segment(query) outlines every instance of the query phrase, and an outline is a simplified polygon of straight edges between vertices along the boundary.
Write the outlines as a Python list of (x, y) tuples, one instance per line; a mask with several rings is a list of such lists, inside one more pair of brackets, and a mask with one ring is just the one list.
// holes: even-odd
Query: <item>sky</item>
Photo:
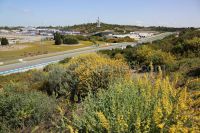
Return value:
[(200, 0), (0, 0), (0, 26), (50, 26), (48, 25), (57, 26), (65, 26), (77, 24), (96, 22), (97, 18), (100, 17), (101, 22), (113, 24), (124, 24), (128, 25), (149, 26), (157, 26), (180, 27), (200, 27)]

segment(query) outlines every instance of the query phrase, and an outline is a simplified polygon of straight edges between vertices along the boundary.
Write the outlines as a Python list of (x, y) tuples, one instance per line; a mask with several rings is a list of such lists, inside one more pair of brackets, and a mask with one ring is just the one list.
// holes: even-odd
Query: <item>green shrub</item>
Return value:
[(65, 44), (78, 44), (79, 43), (78, 39), (77, 39), (74, 37), (64, 37), (63, 42)]
[(74, 37), (79, 40), (82, 41), (88, 41), (90, 39), (86, 36), (79, 35), (75, 35)]
[(200, 55), (200, 38), (195, 37), (193, 38), (188, 40), (184, 39), (181, 43), (179, 42), (176, 44), (175, 45), (172, 49), (173, 54), (186, 57), (199, 57)]
[(0, 93), (0, 117), (0, 126), (3, 122), (8, 128), (13, 129), (27, 127), (29, 127), (37, 124), (50, 118), (52, 114), (55, 109), (55, 101), (51, 98), (46, 95), (39, 92), (28, 92), (26, 91), (22, 92), (15, 90), (15, 86), (9, 85)]
[(66, 58), (60, 61), (59, 63), (64, 64), (68, 63), (70, 61), (71, 57), (67, 57), (69, 58)]
[(30, 72), (31, 78), (30, 76), (28, 83), (26, 80), (26, 82), (29, 86), (29, 90), (34, 90), (41, 91), (43, 87), (43, 85), (47, 79), (47, 73), (41, 70), (33, 70)]
[[(198, 131), (198, 121), (194, 122), (194, 120), (199, 118), (199, 114), (194, 115), (191, 107), (190, 102), (186, 89), (176, 89), (173, 83), (169, 82), (168, 78), (164, 79), (159, 78), (155, 79), (145, 77), (133, 82), (121, 82), (112, 86), (106, 91), (100, 91), (97, 96), (92, 94), (87, 97), (80, 107), (75, 111), (74, 118), (73, 122), (71, 124), (73, 127), (81, 132), (122, 132), (126, 133), (131, 132), (183, 132)], [(81, 115), (78, 114), (81, 112)]]
[(45, 72), (44, 72), (41, 70), (34, 70), (30, 72), (31, 76), (31, 81), (29, 81), (33, 83), (37, 82), (41, 82), (46, 80), (46, 76)]
[(172, 66), (172, 71), (176, 71), (182, 74), (182, 76), (186, 78), (193, 77), (199, 77), (200, 75), (200, 69), (199, 71), (200, 62), (199, 58), (183, 58), (180, 60), (176, 61), (176, 64), (175, 62), (173, 68)]
[(46, 66), (43, 68), (44, 73), (45, 72), (48, 72), (54, 69), (54, 67), (58, 64), (50, 64)]
[(61, 65), (54, 65), (48, 73), (46, 80), (43, 85), (43, 90), (45, 90), (48, 94), (49, 95), (53, 95), (53, 94), (58, 98), (62, 96), (65, 96), (68, 91), (69, 93), (68, 88), (69, 88), (67, 82), (66, 83), (66, 78), (65, 76), (66, 72), (65, 68)]

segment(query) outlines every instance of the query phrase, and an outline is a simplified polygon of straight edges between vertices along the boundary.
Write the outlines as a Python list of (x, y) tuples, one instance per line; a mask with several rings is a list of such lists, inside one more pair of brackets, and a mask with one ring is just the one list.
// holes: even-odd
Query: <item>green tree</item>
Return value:
[(59, 45), (62, 44), (62, 37), (60, 33), (56, 32), (54, 35), (55, 45)]
[(8, 45), (9, 43), (7, 39), (8, 38), (2, 38), (1, 41), (1, 45)]

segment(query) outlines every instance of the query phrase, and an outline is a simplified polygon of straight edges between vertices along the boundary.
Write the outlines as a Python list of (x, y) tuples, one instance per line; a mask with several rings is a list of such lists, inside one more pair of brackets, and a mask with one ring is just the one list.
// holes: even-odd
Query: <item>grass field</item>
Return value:
[(85, 47), (93, 45), (93, 43), (88, 41), (80, 41), (80, 44), (76, 45), (58, 45), (54, 45), (54, 41), (43, 41), (42, 43), (40, 42), (29, 43), (23, 44), (17, 44), (15, 45), (20, 45), (24, 47), (25, 48), (19, 49), (15, 49), (7, 51), (0, 51), (0, 62), (4, 62), (18, 59), (23, 58), (30, 57), (34, 57), (34, 56), (46, 54), (58, 52), (71, 50)]

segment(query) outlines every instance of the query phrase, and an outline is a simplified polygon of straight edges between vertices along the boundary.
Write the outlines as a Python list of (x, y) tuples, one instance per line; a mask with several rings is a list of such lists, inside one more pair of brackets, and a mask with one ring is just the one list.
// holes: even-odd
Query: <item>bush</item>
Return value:
[(182, 74), (182, 76), (186, 78), (193, 77), (200, 77), (200, 70), (199, 65), (200, 67), (200, 62), (199, 58), (183, 58), (183, 59), (176, 61), (176, 62), (173, 67), (173, 71), (177, 71)]
[(174, 57), (169, 53), (163, 52), (160, 50), (156, 50), (152, 49), (149, 47), (145, 45), (140, 47), (136, 50), (136, 60), (142, 65), (147, 65), (151, 63), (151, 62), (155, 65), (160, 65), (158, 66), (165, 65), (168, 67), (171, 66), (174, 62)]
[[(189, 90), (194, 91), (200, 91), (200, 78), (195, 78), (197, 79), (190, 80), (188, 81), (187, 86)], [(200, 95), (200, 94), (199, 93), (199, 95)], [(200, 96), (199, 97), (200, 99)]]
[(63, 43), (66, 44), (78, 44), (79, 43), (78, 39), (77, 39), (74, 37), (66, 37), (63, 39)]
[(68, 84), (71, 90), (72, 97), (70, 98), (73, 100), (75, 95), (78, 95), (80, 102), (80, 97), (82, 97), (86, 96), (89, 91), (91, 91), (95, 92), (100, 89), (107, 89), (109, 84), (110, 84), (114, 81), (120, 78), (123, 79), (130, 79), (130, 70), (127, 64), (121, 60), (112, 60), (101, 55), (95, 54), (87, 54), (89, 55), (84, 55), (71, 59), (67, 65), (67, 69), (66, 78)]
[(72, 57), (69, 57), (64, 59), (58, 62), (61, 64), (65, 64), (69, 62), (71, 58)]
[(45, 66), (43, 70), (45, 72), (49, 72), (54, 69), (55, 66), (57, 66), (57, 64), (50, 64), (46, 66)]
[(44, 71), (40, 70), (32, 70), (31, 72), (30, 70), (31, 79), (30, 77), (30, 82), (33, 83), (41, 82), (46, 80), (46, 73)]
[(190, 52), (194, 53), (196, 57), (199, 57), (200, 55), (200, 38), (195, 38), (197, 37), (194, 38), (190, 40), (186, 40), (184, 44), (183, 43), (183, 48), (185, 52), (187, 52), (188, 55), (186, 56), (189, 56), (189, 52)]
[(63, 66), (59, 65), (54, 65), (48, 73), (46, 80), (43, 86), (43, 90), (45, 90), (48, 94), (49, 95), (53, 95), (53, 94), (58, 98), (62, 96), (66, 96), (67, 92), (69, 92), (68, 90), (68, 86), (66, 81), (65, 74), (66, 72)]
[(28, 83), (27, 81), (25, 82), (28, 84), (29, 90), (29, 91), (34, 90), (41, 91), (45, 82), (46, 81), (48, 77), (47, 78), (47, 73), (41, 70), (34, 70), (30, 71), (31, 78), (30, 76)]
[(188, 57), (199, 57), (200, 55), (200, 38), (195, 37), (193, 38), (188, 40), (184, 40), (180, 43), (178, 43), (173, 47), (172, 52), (176, 55)]
[(2, 123), (12, 130), (13, 129), (21, 128), (26, 127), (30, 127), (37, 124), (50, 118), (55, 109), (55, 101), (47, 96), (39, 92), (29, 92), (25, 91), (23, 92), (15, 90), (15, 86), (13, 85), (8, 85), (0, 94), (0, 121), (0, 130), (1, 128)]
[(84, 41), (89, 41), (89, 38), (86, 36), (78, 35), (74, 35), (76, 36), (72, 36), (79, 40)]
[[(167, 78), (163, 79), (159, 78), (155, 79), (144, 77), (132, 82), (119, 83), (112, 86), (106, 91), (100, 91), (97, 96), (90, 94), (85, 100), (82, 104), (82, 109), (78, 108), (76, 114), (74, 114), (72, 125), (73, 127), (81, 132), (122, 132), (126, 133), (131, 132), (185, 132), (198, 131), (198, 122), (199, 114), (194, 114), (186, 89), (176, 89), (173, 82), (172, 84)], [(78, 115), (78, 112), (81, 112), (81, 115)], [(194, 121), (196, 118), (196, 122)]]

